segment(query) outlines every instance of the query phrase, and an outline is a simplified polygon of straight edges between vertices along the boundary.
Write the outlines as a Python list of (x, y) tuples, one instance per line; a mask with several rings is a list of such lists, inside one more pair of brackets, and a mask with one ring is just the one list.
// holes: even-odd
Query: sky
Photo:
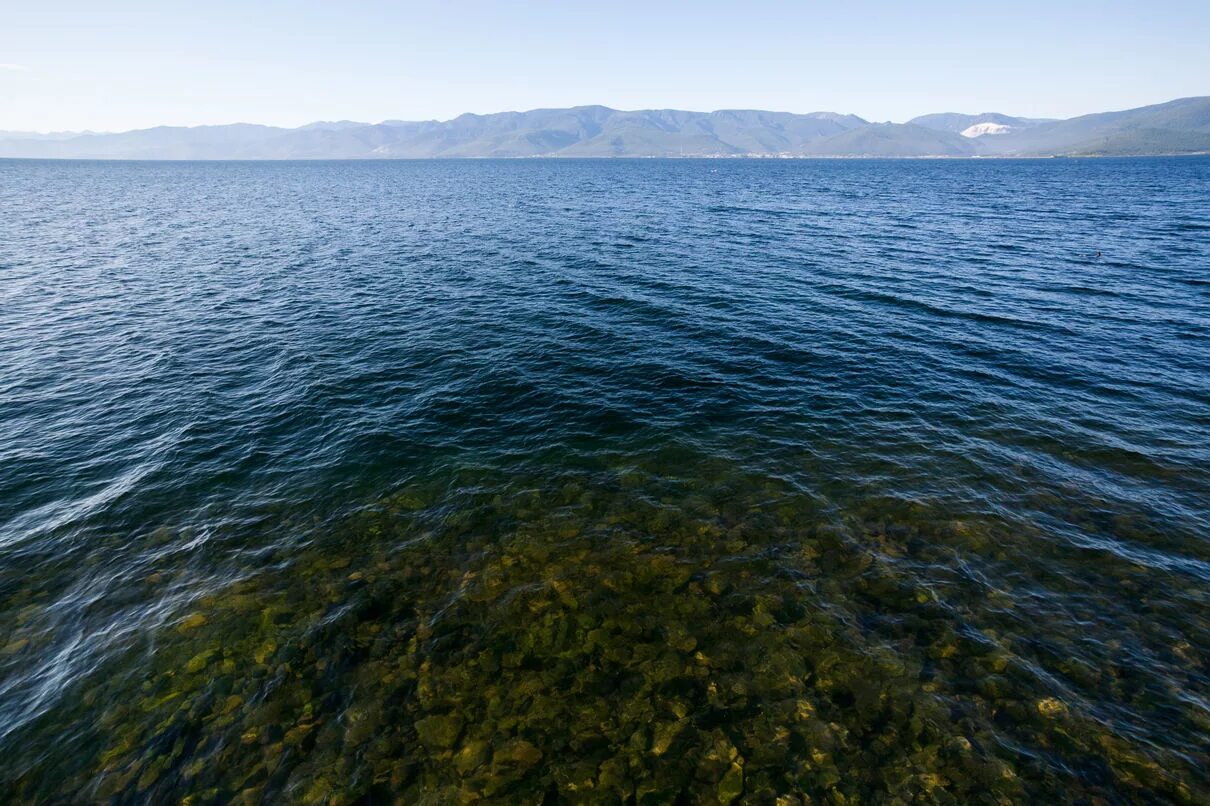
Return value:
[(666, 108), (692, 109), (753, 108), (795, 112), (832, 111), (900, 122), (928, 112), (999, 112), (1034, 117), (1067, 117), (1210, 93), (1210, 4), (1207, 0), (948, 2), (874, 0), (699, 2), (545, 2), (456, 2), (261, 0), (186, 2), (0, 0), (0, 131), (117, 131), (154, 126), (247, 122), (295, 126), (318, 120), (448, 119), (460, 114), (597, 104), (623, 109)]

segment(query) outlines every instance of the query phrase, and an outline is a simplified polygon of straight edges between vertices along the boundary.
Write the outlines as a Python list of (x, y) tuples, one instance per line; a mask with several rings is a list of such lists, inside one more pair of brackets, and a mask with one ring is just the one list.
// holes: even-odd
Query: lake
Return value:
[(276, 163), (0, 162), (0, 785), (15, 802), (278, 802), (805, 802), (1208, 802), (1210, 708), (1210, 157), (1083, 160), (516, 160)]

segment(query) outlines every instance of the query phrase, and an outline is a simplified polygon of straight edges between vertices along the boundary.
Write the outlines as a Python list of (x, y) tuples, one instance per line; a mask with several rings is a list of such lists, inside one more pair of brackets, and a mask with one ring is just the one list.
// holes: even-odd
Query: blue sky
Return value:
[(293, 126), (316, 120), (446, 119), (465, 111), (482, 112), (600, 103), (620, 108), (741, 108), (852, 112), (873, 120), (901, 120), (933, 111), (997, 111), (1030, 116), (1069, 116), (1210, 93), (1210, 2), (1021, 1), (1017, 2), (718, 2), (477, 2), (228, 2), (56, 2), (52, 0), (0, 0), (0, 130), (118, 130), (162, 124), (183, 125), (244, 121)]

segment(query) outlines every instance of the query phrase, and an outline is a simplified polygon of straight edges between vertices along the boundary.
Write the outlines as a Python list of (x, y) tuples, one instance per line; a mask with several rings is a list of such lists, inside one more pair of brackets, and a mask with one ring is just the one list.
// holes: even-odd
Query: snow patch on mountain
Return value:
[(975, 138), (987, 135), (999, 135), (1006, 134), (1012, 131), (1013, 127), (1007, 125), (990, 122), (985, 122), (972, 125), (961, 132), (961, 135), (968, 138)]

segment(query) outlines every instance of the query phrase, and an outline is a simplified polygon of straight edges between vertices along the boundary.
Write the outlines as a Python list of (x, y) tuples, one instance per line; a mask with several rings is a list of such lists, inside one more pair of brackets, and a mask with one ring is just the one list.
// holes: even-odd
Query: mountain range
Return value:
[(1128, 110), (1087, 115), (1065, 120), (1034, 119), (991, 113), (973, 115), (946, 113), (924, 115), (902, 124), (869, 122), (857, 116), (824, 112), (804, 114), (750, 110), (724, 110), (706, 113), (674, 110), (618, 111), (600, 105), (480, 115), (467, 113), (448, 121), (319, 122), (296, 128), (243, 124), (189, 127), (160, 127), (117, 133), (33, 133), (0, 131), (0, 157), (96, 159), (311, 159), (532, 157), (870, 157), (989, 157), (1096, 156), (1210, 153), (1210, 97), (1194, 97)]

